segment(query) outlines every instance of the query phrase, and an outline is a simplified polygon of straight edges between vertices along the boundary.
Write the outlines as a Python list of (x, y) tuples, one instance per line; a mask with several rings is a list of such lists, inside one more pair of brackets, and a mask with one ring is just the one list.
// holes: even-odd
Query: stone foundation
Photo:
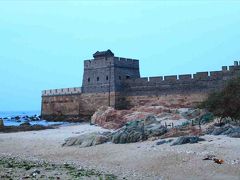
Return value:
[(83, 93), (85, 94), (62, 95), (48, 96), (43, 96), (42, 99), (42, 119), (44, 119), (54, 121), (74, 121), (72, 122), (90, 121), (91, 117), (98, 108), (102, 106), (110, 106), (115, 108), (115, 93), (91, 93), (87, 94)]

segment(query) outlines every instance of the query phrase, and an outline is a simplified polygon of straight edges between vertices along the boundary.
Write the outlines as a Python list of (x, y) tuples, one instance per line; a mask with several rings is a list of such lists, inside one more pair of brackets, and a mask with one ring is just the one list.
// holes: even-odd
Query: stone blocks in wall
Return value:
[(228, 69), (228, 67), (226, 66), (222, 66), (222, 71), (227, 71)]
[(197, 73), (193, 75), (194, 79), (199, 80), (208, 80), (209, 79), (208, 72), (197, 72)]
[(47, 120), (60, 120), (71, 121), (74, 117), (74, 121), (89, 120), (90, 120), (90, 118), (99, 107), (104, 106), (109, 106), (115, 107), (116, 102), (116, 97), (115, 93), (85, 93), (83, 94), (68, 95), (54, 96), (43, 96), (42, 99), (42, 116)]
[(222, 79), (223, 77), (223, 71), (211, 71), (210, 74), (210, 78), (213, 79)]
[(139, 60), (127, 58), (118, 57), (114, 57), (114, 64), (115, 66), (126, 67), (132, 69), (139, 69)]
[(148, 82), (148, 78), (138, 78), (134, 80), (136, 84), (137, 83), (147, 83)]
[(163, 81), (163, 77), (161, 76), (157, 76), (159, 77), (151, 77), (150, 76), (149, 81), (155, 83), (159, 83)]
[(182, 81), (191, 80), (192, 79), (192, 75), (190, 74), (186, 74), (184, 75), (179, 75), (179, 80), (184, 80)]
[(177, 81), (177, 75), (173, 75), (171, 76), (164, 76), (164, 81), (169, 81), (173, 82)]

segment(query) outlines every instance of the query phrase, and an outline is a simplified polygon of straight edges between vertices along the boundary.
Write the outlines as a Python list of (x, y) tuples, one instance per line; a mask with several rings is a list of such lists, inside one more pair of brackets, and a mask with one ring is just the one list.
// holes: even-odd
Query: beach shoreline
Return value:
[[(196, 144), (189, 144), (178, 146), (172, 146), (165, 144), (159, 146), (155, 145), (158, 140), (154, 141), (148, 141), (129, 144), (116, 144), (108, 143), (96, 146), (86, 148), (72, 147), (61, 147), (65, 139), (71, 137), (80, 135), (84, 133), (99, 132), (103, 132), (108, 130), (95, 126), (91, 126), (87, 124), (75, 125), (60, 127), (56, 129), (50, 129), (38, 131), (11, 133), (6, 134), (0, 133), (0, 157), (17, 157), (21, 159), (32, 161), (45, 161), (58, 164), (69, 163), (77, 166), (100, 171), (116, 175), (121, 179), (125, 178), (130, 179), (219, 179), (240, 179), (240, 163), (239, 154), (240, 144), (239, 139), (230, 138), (225, 136), (217, 136), (207, 135), (203, 137), (207, 140)], [(204, 156), (212, 154), (224, 160), (224, 164), (218, 165), (211, 161), (203, 161)]]

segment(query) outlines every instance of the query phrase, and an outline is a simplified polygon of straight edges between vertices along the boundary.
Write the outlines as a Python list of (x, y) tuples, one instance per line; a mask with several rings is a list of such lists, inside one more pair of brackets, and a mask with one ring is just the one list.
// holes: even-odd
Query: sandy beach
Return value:
[[(82, 125), (76, 125), (61, 127), (57, 129), (51, 129), (40, 131), (24, 132), (0, 134), (0, 156), (17, 157), (21, 159), (35, 161), (45, 161), (59, 164), (68, 163), (72, 163), (77, 166), (89, 169), (94, 169), (116, 175), (120, 179), (126, 178), (127, 179), (225, 179), (240, 180), (240, 158), (239, 154), (240, 144), (240, 140), (223, 136), (203, 136), (207, 141), (201, 142), (197, 144), (189, 144), (177, 146), (172, 146), (165, 144), (158, 146), (155, 144), (160, 140), (154, 141), (149, 141), (122, 145), (110, 143), (92, 147), (85, 148), (73, 147), (61, 147), (62, 144), (66, 138), (89, 132), (100, 132), (107, 131), (99, 127), (84, 124)], [(224, 164), (220, 165), (210, 161), (205, 161), (201, 160), (207, 155), (214, 155), (219, 158), (224, 160)]]

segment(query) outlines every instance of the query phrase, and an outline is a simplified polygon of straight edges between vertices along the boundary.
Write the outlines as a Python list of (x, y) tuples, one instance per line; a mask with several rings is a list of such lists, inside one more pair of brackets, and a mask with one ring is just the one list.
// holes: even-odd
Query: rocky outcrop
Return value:
[(51, 126), (35, 125), (30, 125), (26, 123), (24, 123), (19, 126), (2, 126), (4, 127), (0, 128), (0, 132), (8, 133), (15, 132), (30, 131), (36, 131), (48, 129), (52, 129), (55, 127)]
[(100, 108), (94, 114), (91, 119), (91, 123), (94, 124), (98, 125), (104, 128), (111, 129), (116, 129), (120, 128), (126, 124), (128, 122), (137, 121), (135, 120), (144, 119), (151, 115), (156, 117), (157, 118), (162, 121), (167, 121), (169, 120), (177, 122), (177, 120), (186, 121), (194, 120), (201, 121), (201, 124), (213, 119), (213, 118), (212, 114), (206, 112), (206, 111), (198, 109), (178, 108), (180, 109), (171, 108), (163, 106), (143, 106), (135, 107), (129, 110), (116, 110), (113, 108), (104, 106)]
[(127, 123), (124, 127), (120, 129), (112, 135), (112, 142), (116, 144), (119, 144), (132, 143), (147, 140), (148, 138), (161, 136), (167, 132), (167, 128), (164, 126), (162, 126), (160, 122), (156, 120), (157, 119), (153, 116), (149, 116), (144, 119)]
[(148, 116), (142, 120), (138, 120), (126, 123), (125, 126), (120, 129), (116, 130), (115, 132), (93, 133), (84, 134), (79, 136), (67, 138), (62, 146), (69, 146), (88, 147), (98, 145), (103, 143), (110, 142), (117, 144), (133, 143), (136, 142), (147, 140), (149, 138), (154, 137), (158, 137), (164, 134), (168, 131), (166, 127), (161, 125), (161, 123), (153, 116)]
[(115, 110), (114, 108), (108, 107), (102, 106), (104, 107), (99, 108), (98, 111), (95, 112), (91, 119), (91, 123), (94, 124), (96, 124), (104, 128), (109, 129), (118, 129), (125, 125), (128, 122), (133, 121), (139, 119), (143, 119), (152, 113), (145, 112), (141, 112), (130, 110)]
[(186, 144), (190, 143), (191, 144), (198, 143), (200, 141), (204, 141), (206, 140), (197, 136), (183, 136), (176, 139), (176, 140), (172, 145), (172, 146)]
[(80, 147), (80, 148), (93, 146), (105, 143), (111, 140), (111, 132), (106, 132), (102, 133), (94, 133), (84, 134), (79, 136), (73, 137), (71, 137), (65, 140), (64, 144), (61, 146), (76, 146)]
[(221, 127), (218, 127), (214, 126), (210, 127), (207, 131), (208, 134), (215, 135), (226, 135), (230, 137), (236, 138), (240, 138), (240, 127), (233, 126), (228, 124), (225, 125)]

